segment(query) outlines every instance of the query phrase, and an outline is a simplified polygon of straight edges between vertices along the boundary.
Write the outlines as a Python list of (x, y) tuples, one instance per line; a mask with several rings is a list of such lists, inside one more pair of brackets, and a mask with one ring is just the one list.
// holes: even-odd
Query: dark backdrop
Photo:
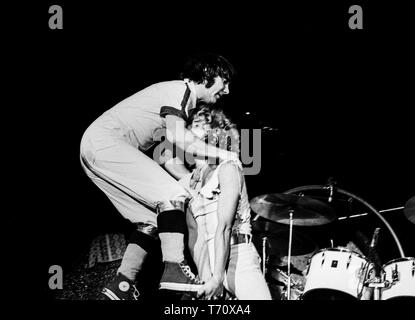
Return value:
[[(379, 210), (403, 206), (415, 192), (413, 168), (413, 120), (411, 116), (413, 102), (413, 51), (411, 47), (408, 11), (398, 4), (389, 5), (361, 2), (364, 12), (364, 30), (350, 30), (347, 23), (349, 6), (356, 3), (300, 2), (262, 4), (184, 3), (144, 5), (116, 1), (107, 3), (86, 3), (61, 2), (64, 12), (64, 30), (48, 30), (48, 5), (34, 7), (31, 13), (38, 16), (41, 33), (35, 33), (24, 46), (31, 66), (23, 80), (36, 87), (36, 108), (31, 108), (36, 117), (36, 129), (28, 146), (36, 162), (35, 179), (28, 182), (36, 194), (36, 228), (44, 257), (40, 260), (45, 269), (52, 264), (69, 265), (99, 232), (122, 230), (127, 225), (104, 195), (88, 180), (79, 163), (79, 143), (84, 130), (100, 114), (121, 100), (152, 83), (176, 78), (181, 64), (189, 53), (210, 51), (225, 55), (235, 66), (239, 74), (223, 104), (240, 128), (276, 128), (262, 133), (262, 168), (260, 174), (247, 177), (249, 196), (278, 192), (305, 185), (325, 185), (329, 177), (334, 177), (339, 187), (359, 196)], [(397, 233), (408, 256), (414, 254), (413, 225), (398, 211), (383, 214)], [(368, 237), (381, 222), (371, 214), (339, 227), (348, 237), (348, 230), (361, 230)], [(400, 256), (387, 230), (383, 227), (384, 261)]]

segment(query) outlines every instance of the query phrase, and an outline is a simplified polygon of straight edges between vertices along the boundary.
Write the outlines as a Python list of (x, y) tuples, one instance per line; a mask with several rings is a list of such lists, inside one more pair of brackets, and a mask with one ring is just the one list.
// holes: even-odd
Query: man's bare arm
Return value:
[(181, 149), (189, 153), (193, 153), (198, 156), (203, 157), (218, 158), (222, 160), (229, 159), (236, 159), (238, 158), (236, 154), (216, 147), (212, 145), (207, 144), (194, 135), (191, 131), (186, 128), (186, 124), (184, 120), (179, 117), (172, 115), (167, 115), (165, 119), (166, 119), (166, 137), (168, 141), (175, 144)]
[(163, 165), (166, 171), (168, 171), (176, 180), (180, 180), (182, 178), (186, 175), (190, 173), (190, 172), (186, 167), (184, 163), (178, 158), (176, 157), (177, 158), (172, 158), (167, 160)]

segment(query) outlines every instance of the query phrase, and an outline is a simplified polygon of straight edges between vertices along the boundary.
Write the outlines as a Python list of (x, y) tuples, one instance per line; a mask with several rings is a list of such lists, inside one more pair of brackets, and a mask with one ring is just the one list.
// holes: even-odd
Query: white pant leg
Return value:
[(254, 243), (233, 245), (232, 244), (231, 248), (229, 265), (226, 272), (226, 276), (224, 284), (226, 289), (236, 296), (237, 300), (272, 300), (272, 298), (266, 281), (260, 267), (261, 259), (253, 244)]
[(81, 157), (86, 162), (82, 164), (87, 174), (91, 179), (109, 198), (123, 216), (133, 222), (142, 222), (157, 225), (155, 210), (158, 205), (162, 211), (174, 209), (172, 202), (179, 202), (184, 203), (189, 194), (179, 183), (154, 161), (136, 148), (124, 140), (113, 136), (98, 137), (105, 140), (105, 145), (99, 140), (98, 142), (92, 137), (85, 135), (82, 140), (81, 147)]

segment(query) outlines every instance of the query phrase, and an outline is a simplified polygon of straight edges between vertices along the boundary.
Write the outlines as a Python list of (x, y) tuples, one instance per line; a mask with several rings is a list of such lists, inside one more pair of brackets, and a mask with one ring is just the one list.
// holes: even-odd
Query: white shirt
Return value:
[(93, 127), (88, 131), (92, 134), (96, 133), (102, 136), (103, 132), (113, 133), (121, 136), (134, 146), (145, 152), (159, 140), (160, 135), (160, 130), (165, 130), (165, 116), (169, 114), (176, 115), (186, 120), (189, 115), (190, 110), (196, 107), (196, 91), (193, 83), (185, 80), (173, 80), (154, 84), (136, 93), (120, 102), (116, 105), (102, 114), (90, 127)]

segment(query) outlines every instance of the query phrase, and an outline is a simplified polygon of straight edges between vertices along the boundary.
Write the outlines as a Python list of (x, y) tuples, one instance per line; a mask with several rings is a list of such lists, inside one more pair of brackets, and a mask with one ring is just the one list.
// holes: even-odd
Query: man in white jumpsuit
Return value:
[(87, 175), (108, 197), (123, 217), (136, 224), (138, 229), (132, 235), (115, 279), (104, 288), (102, 293), (114, 300), (136, 299), (140, 294), (134, 284), (146, 256), (154, 247), (159, 235), (164, 265), (164, 271), (160, 281), (160, 289), (188, 292), (197, 292), (203, 284), (191, 272), (184, 258), (184, 235), (187, 231), (184, 210), (184, 204), (189, 195), (185, 189), (155, 161), (143, 153), (156, 143), (161, 130), (166, 129), (166, 139), (182, 150), (201, 157), (215, 157), (221, 160), (237, 158), (236, 154), (209, 145), (200, 140), (190, 131), (186, 129), (186, 120), (199, 103), (214, 104), (222, 96), (229, 93), (229, 83), (234, 73), (232, 65), (224, 58), (217, 55), (208, 54), (195, 57), (186, 64), (179, 80), (162, 82), (150, 86), (132, 95), (105, 112), (88, 127), (82, 138), (80, 150), (81, 163)]

